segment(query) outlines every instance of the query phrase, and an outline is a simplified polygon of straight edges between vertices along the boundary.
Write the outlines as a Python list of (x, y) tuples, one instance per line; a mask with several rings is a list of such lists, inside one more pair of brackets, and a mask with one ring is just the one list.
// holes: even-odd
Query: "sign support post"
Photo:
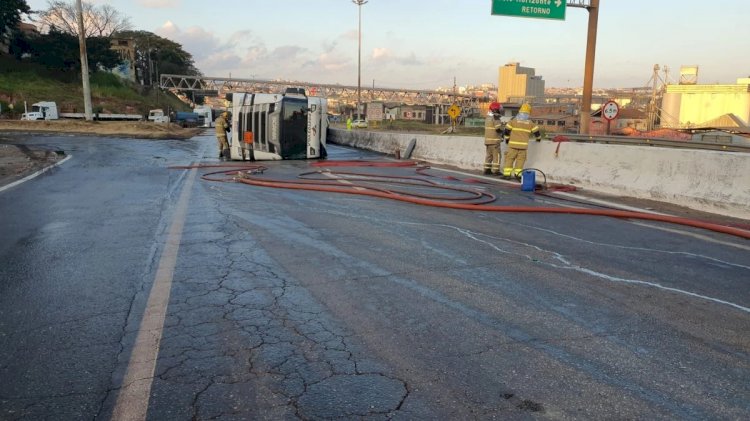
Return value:
[(591, 4), (587, 9), (589, 13), (587, 43), (582, 104), (580, 120), (579, 134), (589, 134), (590, 128), (590, 123), (592, 99), (594, 70), (596, 43), (598, 22), (599, 0), (591, 0)]
[[(588, 134), (590, 127), (590, 118), (592, 101), (594, 68), (599, 6), (599, 0), (589, 0), (589, 5), (584, 5), (581, 1), (572, 3), (568, 6), (586, 8), (589, 13), (586, 58), (584, 76), (583, 96), (581, 105), (579, 130), (579, 134)], [(524, 0), (492, 0), (491, 15), (497, 15), (564, 20), (567, 0), (552, 0), (548, 2), (539, 2), (539, 4), (531, 4)]]

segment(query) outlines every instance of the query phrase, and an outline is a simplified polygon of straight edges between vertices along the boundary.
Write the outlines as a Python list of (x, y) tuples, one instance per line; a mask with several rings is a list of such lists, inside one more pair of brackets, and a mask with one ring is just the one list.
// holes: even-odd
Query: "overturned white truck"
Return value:
[(231, 101), (231, 134), (229, 138), (230, 158), (234, 160), (270, 160), (323, 158), (327, 157), (326, 140), (328, 125), (326, 98), (306, 96), (302, 88), (288, 88), (284, 94), (248, 93), (237, 93), (229, 94), (227, 99)]

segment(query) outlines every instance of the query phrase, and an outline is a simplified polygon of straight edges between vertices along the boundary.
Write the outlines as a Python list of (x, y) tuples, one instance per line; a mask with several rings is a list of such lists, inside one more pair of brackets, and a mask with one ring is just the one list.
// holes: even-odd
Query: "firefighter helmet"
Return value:
[(493, 112), (495, 112), (501, 110), (502, 108), (501, 104), (498, 102), (492, 102), (489, 107), (489, 110)]
[(527, 113), (527, 114), (531, 112), (531, 107), (528, 103), (524, 103), (520, 108), (519, 112), (523, 113)]

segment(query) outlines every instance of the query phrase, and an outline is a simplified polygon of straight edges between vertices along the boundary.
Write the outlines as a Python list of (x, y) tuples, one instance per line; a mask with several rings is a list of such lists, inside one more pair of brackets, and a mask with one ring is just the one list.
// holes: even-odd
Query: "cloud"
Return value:
[(181, 0), (138, 0), (137, 3), (141, 6), (147, 8), (157, 9), (174, 8), (178, 8), (181, 4)]
[(372, 54), (372, 56), (373, 60), (380, 61), (390, 61), (392, 57), (392, 55), (390, 51), (386, 48), (374, 48)]
[(339, 38), (350, 41), (357, 41), (358, 39), (358, 31), (356, 30), (350, 30), (340, 35)]
[[(182, 45), (184, 50), (190, 53), (194, 58), (196, 67), (206, 76), (227, 77), (230, 73), (234, 77), (241, 78), (274, 79), (278, 78), (311, 82), (351, 84), (356, 78), (356, 51), (352, 54), (349, 47), (350, 43), (341, 41), (341, 37), (321, 41), (317, 47), (305, 47), (297, 44), (279, 45), (270, 45), (256, 33), (250, 30), (239, 31), (222, 37), (206, 27), (193, 26), (188, 28), (181, 28), (172, 21), (168, 21), (155, 31), (159, 35), (172, 40)], [(347, 45), (346, 51), (342, 51), (341, 44)]]
[(267, 58), (273, 61), (277, 61), (283, 63), (292, 63), (297, 60), (298, 60), (300, 55), (307, 51), (307, 50), (301, 47), (295, 46), (281, 46), (271, 51)]
[(338, 45), (339, 44), (335, 41), (331, 42), (323, 41), (322, 46), (324, 53), (330, 53), (336, 49)]
[(416, 57), (415, 53), (412, 52), (412, 53), (407, 56), (397, 58), (397, 62), (402, 65), (418, 66), (424, 64), (424, 62)]
[(167, 21), (155, 32), (159, 35), (177, 42), (182, 45), (184, 50), (190, 53), (193, 57), (196, 63), (208, 57), (231, 49), (230, 43), (223, 43), (215, 34), (195, 25), (184, 30), (181, 29), (171, 21)]
[(316, 63), (324, 69), (330, 71), (335, 71), (342, 70), (348, 68), (351, 64), (351, 59), (340, 54), (325, 52), (327, 53), (320, 54)]
[(196, 63), (201, 70), (208, 76), (219, 77), (223, 77), (227, 76), (227, 71), (239, 68), (242, 66), (242, 58), (238, 55), (232, 52), (219, 52), (211, 55), (201, 60), (200, 63)]
[(395, 54), (390, 50), (386, 48), (374, 48), (371, 57), (374, 62), (383, 64), (390, 63), (394, 63), (399, 65), (410, 66), (422, 65), (424, 62), (418, 59), (413, 52), (406, 56), (399, 56)]
[(156, 30), (156, 33), (162, 36), (167, 37), (173, 37), (179, 34), (179, 29), (174, 23), (169, 20), (167, 20), (160, 28)]

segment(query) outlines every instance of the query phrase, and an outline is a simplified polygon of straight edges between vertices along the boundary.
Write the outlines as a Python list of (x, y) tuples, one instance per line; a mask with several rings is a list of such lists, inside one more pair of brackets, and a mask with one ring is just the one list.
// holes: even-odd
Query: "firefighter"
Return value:
[(538, 143), (541, 139), (541, 134), (537, 125), (529, 120), (529, 115), (531, 111), (531, 106), (525, 102), (521, 107), (517, 116), (506, 125), (503, 133), (503, 137), (508, 147), (504, 159), (504, 165), (502, 174), (504, 179), (509, 179), (512, 177), (520, 177), (526, 158), (529, 139), (532, 134)]
[(228, 122), (229, 112), (224, 112), (215, 120), (215, 131), (217, 139), (219, 151), (219, 158), (229, 158), (229, 147), (227, 137), (227, 133), (230, 129), (230, 126)]
[(486, 150), (484, 165), (484, 175), (500, 175), (500, 152), (503, 129), (503, 125), (500, 119), (500, 113), (502, 106), (497, 102), (492, 102), (489, 107), (489, 112), (485, 121), (485, 140), (484, 142)]

